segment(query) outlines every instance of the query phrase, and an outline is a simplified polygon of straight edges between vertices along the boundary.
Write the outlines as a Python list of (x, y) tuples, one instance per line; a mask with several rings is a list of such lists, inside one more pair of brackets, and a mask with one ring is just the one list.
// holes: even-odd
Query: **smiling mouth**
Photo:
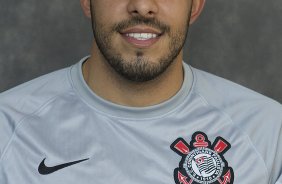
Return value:
[(126, 42), (135, 47), (140, 48), (148, 48), (155, 44), (160, 38), (163, 34), (155, 30), (143, 28), (134, 28), (130, 29), (120, 33)]
[(147, 40), (154, 39), (160, 36), (160, 35), (152, 33), (126, 33), (125, 36), (133, 39), (139, 40), (143, 41), (141, 40)]

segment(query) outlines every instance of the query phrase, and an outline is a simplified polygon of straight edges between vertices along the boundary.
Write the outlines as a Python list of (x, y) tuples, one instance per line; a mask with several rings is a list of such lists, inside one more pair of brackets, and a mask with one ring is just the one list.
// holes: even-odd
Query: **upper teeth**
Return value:
[(127, 34), (126, 35), (126, 36), (134, 38), (138, 40), (147, 40), (152, 38), (156, 38), (158, 36), (157, 34), (149, 33), (129, 33)]

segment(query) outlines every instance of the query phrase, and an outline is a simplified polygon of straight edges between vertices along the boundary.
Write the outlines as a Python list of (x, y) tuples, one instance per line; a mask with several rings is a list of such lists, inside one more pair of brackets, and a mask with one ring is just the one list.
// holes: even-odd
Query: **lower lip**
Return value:
[(151, 46), (156, 43), (159, 39), (160, 38), (159, 36), (155, 38), (153, 38), (146, 40), (139, 40), (132, 37), (126, 36), (127, 35), (122, 35), (125, 40), (129, 43), (137, 47), (142, 48), (147, 48)]

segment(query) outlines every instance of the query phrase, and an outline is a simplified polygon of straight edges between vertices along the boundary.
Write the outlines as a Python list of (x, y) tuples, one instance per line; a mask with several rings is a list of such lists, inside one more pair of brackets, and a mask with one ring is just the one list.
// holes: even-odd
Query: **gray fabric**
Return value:
[[(17, 87), (0, 95), (0, 183), (11, 184), (28, 184), (32, 183), (49, 184), (56, 184), (95, 183), (99, 184), (114, 183), (130, 184), (175, 183), (174, 170), (181, 166), (180, 162), (182, 157), (169, 147), (180, 137), (192, 146), (192, 135), (196, 132), (204, 132), (207, 137), (206, 141), (215, 142), (220, 136), (232, 146), (221, 158), (227, 161), (224, 167), (230, 167), (234, 172), (234, 184), (250, 183), (263, 184), (281, 184), (282, 161), (281, 131), (282, 109), (280, 104), (250, 90), (226, 80), (188, 66), (184, 63), (185, 75), (185, 83), (179, 93), (168, 101), (151, 107), (143, 108), (133, 108), (121, 106), (100, 99), (82, 82), (81, 68), (82, 60), (72, 67), (49, 74)], [(44, 158), (47, 166), (53, 166), (73, 161), (90, 158), (88, 160), (57, 171), (51, 174), (45, 175), (38, 174), (38, 167)], [(148, 112), (149, 108), (153, 113)]]

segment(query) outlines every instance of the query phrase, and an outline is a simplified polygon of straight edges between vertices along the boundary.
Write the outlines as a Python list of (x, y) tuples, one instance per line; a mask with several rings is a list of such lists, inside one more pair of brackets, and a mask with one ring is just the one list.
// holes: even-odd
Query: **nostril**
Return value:
[(135, 16), (138, 16), (139, 14), (140, 13), (136, 10), (134, 11), (132, 11), (131, 14)]
[(146, 17), (150, 17), (154, 15), (155, 13), (152, 11), (148, 11), (147, 13), (141, 12), (137, 10), (131, 12), (133, 16), (134, 15), (140, 15)]

